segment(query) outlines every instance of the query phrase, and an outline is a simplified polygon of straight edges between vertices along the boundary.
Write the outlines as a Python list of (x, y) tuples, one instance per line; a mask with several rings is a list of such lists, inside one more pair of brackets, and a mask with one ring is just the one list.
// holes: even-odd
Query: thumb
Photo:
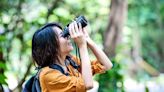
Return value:
[(87, 27), (84, 27), (83, 29), (83, 33), (86, 34), (88, 34), (87, 29)]

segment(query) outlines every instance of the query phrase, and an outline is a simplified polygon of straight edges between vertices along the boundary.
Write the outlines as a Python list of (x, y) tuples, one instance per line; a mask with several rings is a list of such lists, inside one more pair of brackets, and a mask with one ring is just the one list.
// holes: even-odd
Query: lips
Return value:
[(72, 43), (68, 42), (70, 43), (67, 44), (72, 46)]

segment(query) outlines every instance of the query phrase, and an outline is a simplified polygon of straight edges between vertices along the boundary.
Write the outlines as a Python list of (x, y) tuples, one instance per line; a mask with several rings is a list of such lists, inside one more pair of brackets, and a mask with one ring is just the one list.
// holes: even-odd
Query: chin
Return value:
[(73, 49), (73, 47), (69, 49), (69, 51), (70, 53)]
[(69, 46), (69, 50), (72, 51), (73, 50), (73, 46)]
[(70, 53), (73, 49), (73, 47), (70, 47), (67, 51), (67, 53)]

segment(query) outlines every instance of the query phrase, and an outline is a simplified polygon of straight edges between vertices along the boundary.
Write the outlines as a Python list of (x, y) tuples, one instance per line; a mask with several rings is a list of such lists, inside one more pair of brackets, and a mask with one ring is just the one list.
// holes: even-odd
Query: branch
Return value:
[(132, 40), (133, 44), (133, 47), (131, 52), (132, 58), (136, 64), (137, 64), (147, 72), (151, 75), (154, 76), (158, 76), (160, 74), (158, 70), (155, 69), (155, 68), (145, 61), (143, 59), (140, 52), (142, 51), (140, 51), (141, 49), (141, 42), (140, 37), (138, 31), (133, 31), (136, 33), (133, 33), (133, 42)]

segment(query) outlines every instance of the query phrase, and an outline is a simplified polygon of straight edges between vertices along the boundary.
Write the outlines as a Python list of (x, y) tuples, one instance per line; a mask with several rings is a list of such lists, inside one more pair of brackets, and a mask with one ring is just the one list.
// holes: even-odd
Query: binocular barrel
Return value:
[[(83, 16), (80, 16), (74, 20), (78, 23), (81, 23), (82, 27), (82, 28), (86, 26), (87, 26), (88, 23), (85, 17)], [(62, 34), (62, 38), (63, 36), (64, 38), (70, 35), (69, 32), (69, 27), (68, 29), (69, 23), (64, 29)]]

